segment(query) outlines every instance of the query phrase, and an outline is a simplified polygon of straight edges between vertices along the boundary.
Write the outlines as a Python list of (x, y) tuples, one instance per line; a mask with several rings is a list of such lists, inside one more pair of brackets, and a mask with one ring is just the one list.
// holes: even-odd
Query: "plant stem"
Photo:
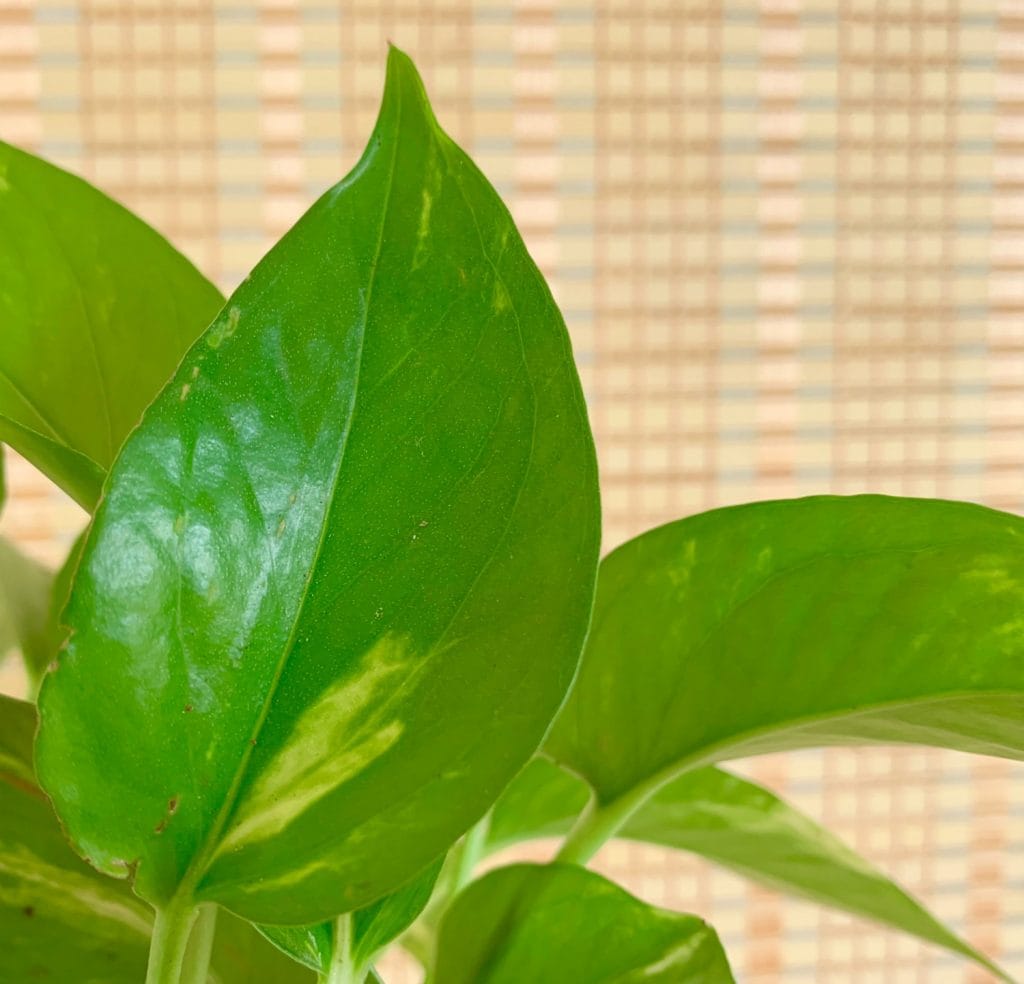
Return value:
[(350, 912), (337, 917), (335, 921), (334, 944), (332, 959), (325, 984), (363, 984), (366, 976), (365, 969), (357, 965), (353, 952), (353, 918)]
[(157, 910), (149, 955), (146, 984), (181, 984), (185, 954), (192, 928), (199, 911), (189, 900), (175, 897), (163, 908)]
[(559, 862), (585, 866), (604, 843), (615, 836), (629, 818), (638, 810), (655, 790), (644, 785), (617, 799), (601, 805), (596, 798), (592, 799), (571, 830), (555, 858)]
[(213, 904), (204, 904), (199, 907), (198, 916), (193, 927), (186, 952), (180, 984), (206, 984), (208, 978), (210, 959), (216, 930), (217, 906)]

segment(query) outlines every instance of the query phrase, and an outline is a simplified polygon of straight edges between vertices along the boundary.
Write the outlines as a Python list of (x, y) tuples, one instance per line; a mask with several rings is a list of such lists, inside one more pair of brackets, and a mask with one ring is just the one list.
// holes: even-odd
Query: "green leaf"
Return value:
[(32, 675), (38, 675), (55, 654), (49, 604), (53, 574), (5, 538), (0, 537), (0, 660), (13, 649), (19, 649)]
[(218, 912), (215, 940), (210, 966), (210, 984), (301, 984), (314, 984), (316, 977), (310, 970), (281, 952), (261, 935), (252, 924), (222, 909)]
[(713, 511), (654, 530), (614, 551), (602, 564), (592, 630), (576, 685), (547, 743), (547, 753), (592, 784), (602, 808), (641, 798), (689, 768), (749, 755), (816, 745), (880, 742), (919, 743), (1021, 759), (1024, 747), (1024, 519), (966, 503), (860, 496), (770, 502)]
[(43, 681), (37, 761), (41, 778), (77, 848), (107, 873), (136, 871), (135, 890), (158, 906), (187, 897), (221, 903), (257, 923), (310, 924), (364, 906), (410, 880), (482, 815), (540, 742), (573, 676), (590, 614), (599, 535), (599, 506), (592, 440), (564, 324), (505, 207), (477, 169), (437, 126), (412, 63), (393, 49), (381, 114), (367, 150), (353, 172), (318, 202), (253, 271), (130, 436), (109, 476), (65, 613), (73, 634), (56, 670)]
[[(616, 836), (694, 853), (772, 889), (796, 895), (867, 918), (911, 934), (965, 956), (998, 973), (989, 961), (942, 925), (930, 913), (883, 874), (823, 828), (766, 789), (712, 766), (685, 773), (661, 789), (629, 818)], [(526, 839), (560, 836), (567, 833), (591, 796), (587, 784), (544, 759), (534, 759), (496, 802), (489, 830), (488, 851), (494, 851)]]
[[(429, 901), (442, 866), (443, 858), (436, 861), (407, 885), (364, 908), (342, 918), (348, 921), (349, 937), (346, 941), (353, 966), (366, 968), (373, 960), (375, 955), (405, 931), (421, 913)], [(307, 927), (263, 926), (257, 927), (269, 940), (294, 959), (324, 975), (329, 971), (334, 955), (338, 935), (336, 920)]]
[(100, 984), (136, 984), (144, 978), (151, 923), (149, 908), (127, 890), (125, 885), (99, 875), (70, 850), (44, 796), (36, 785), (31, 768), (31, 741), (36, 719), (31, 705), (0, 696), (0, 940), (0, 981), (28, 981), (43, 979)]
[(257, 927), (261, 933), (283, 953), (288, 954), (292, 959), (321, 974), (325, 974), (330, 966), (334, 951), (335, 933), (335, 925), (333, 921), (326, 921), (310, 926), (284, 926), (262, 925)]
[(734, 980), (715, 932), (698, 918), (650, 907), (597, 874), (575, 866), (556, 865), (519, 865), (498, 869), (469, 886), (455, 900), (442, 921), (433, 984), (520, 984), (527, 981), (580, 984), (729, 984)]
[(224, 301), (218, 291), (166, 240), (130, 212), (81, 179), (8, 144), (0, 143), (0, 439), (19, 451), (90, 511), (95, 504), (103, 477), (130, 429), (173, 371), (186, 349), (212, 320)]
[[(99, 874), (77, 857), (65, 840), (44, 794), (37, 786), (31, 765), (32, 739), (37, 722), (33, 705), (0, 695), (0, 940), (0, 980), (14, 982), (41, 980), (73, 981), (77, 984), (137, 984), (145, 977), (152, 918), (151, 910), (133, 894), (127, 884)], [(212, 964), (211, 984), (312, 984), (313, 975), (269, 946), (249, 924), (221, 912)]]
[(353, 938), (352, 951), (354, 961), (357, 966), (365, 966), (410, 926), (425, 908), (430, 899), (445, 859), (441, 858), (401, 889), (354, 913), (352, 917)]

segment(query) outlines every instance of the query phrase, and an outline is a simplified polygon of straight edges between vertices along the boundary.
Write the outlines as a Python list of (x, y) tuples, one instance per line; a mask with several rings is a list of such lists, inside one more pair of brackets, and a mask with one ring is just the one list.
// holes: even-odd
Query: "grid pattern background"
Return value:
[[(376, 112), (388, 38), (415, 55), (444, 126), (471, 151), (508, 202), (563, 308), (576, 348), (601, 453), (608, 547), (648, 526), (719, 504), (806, 493), (871, 491), (957, 497), (1020, 511), (1024, 498), (1024, 3), (983, 0), (452, 0), (0, 0), (0, 135), (82, 173), (149, 219), (227, 290), (236, 285), (270, 244), (357, 159)], [(753, 760), (744, 769), (826, 822), (1014, 972), (1024, 975), (1024, 767), (934, 751), (873, 749), (814, 752)], [(717, 924), (731, 950), (739, 979), (752, 982), (951, 982), (987, 980), (980, 972), (893, 934), (764, 891), (698, 862), (645, 848), (614, 845), (600, 856), (604, 869), (653, 902), (700, 911)], [(13, 496), (2, 526), (40, 557), (56, 563), (83, 521), (78, 509), (17, 460), (9, 466)]]

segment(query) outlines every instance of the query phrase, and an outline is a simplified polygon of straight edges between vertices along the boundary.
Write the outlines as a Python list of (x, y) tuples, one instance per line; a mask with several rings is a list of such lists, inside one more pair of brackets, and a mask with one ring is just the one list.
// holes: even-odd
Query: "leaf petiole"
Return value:
[(555, 861), (585, 866), (605, 842), (611, 839), (657, 790), (661, 784), (642, 785), (615, 800), (602, 805), (595, 796), (580, 815), (558, 852)]
[(215, 904), (206, 903), (199, 907), (197, 916), (189, 939), (180, 980), (182, 984), (206, 984), (208, 978), (210, 962), (216, 930), (217, 908)]
[(363, 984), (366, 977), (366, 970), (357, 964), (354, 952), (354, 922), (352, 913), (346, 913), (337, 917), (335, 924), (333, 955), (327, 976), (323, 979), (323, 984)]
[(193, 926), (199, 914), (199, 910), (190, 899), (175, 897), (163, 908), (157, 910), (150, 948), (146, 984), (181, 984), (186, 953)]

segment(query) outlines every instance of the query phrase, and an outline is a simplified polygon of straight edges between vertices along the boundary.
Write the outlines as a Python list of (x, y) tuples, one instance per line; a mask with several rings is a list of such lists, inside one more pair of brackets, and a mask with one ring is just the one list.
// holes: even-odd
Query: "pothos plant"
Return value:
[[(651, 907), (586, 867), (601, 844), (617, 836), (695, 853), (764, 884), (898, 928), (1003, 973), (876, 869), (769, 791), (719, 767), (735, 758), (814, 745), (907, 741), (1021, 759), (1024, 747), (1024, 520), (970, 504), (873, 496), (769, 502), (707, 512), (645, 533), (598, 562), (600, 518), (594, 448), (566, 331), (549, 291), (494, 189), (436, 122), (412, 62), (392, 48), (380, 116), (360, 163), (314, 205), (227, 300), (158, 234), (85, 182), (11, 146), (0, 149), (0, 437), (90, 511), (90, 527), (55, 577), (2, 544), (3, 648), (21, 648), (39, 700), (0, 702), (0, 979), (119, 983), (375, 981), (377, 956), (395, 940), (422, 961), (432, 984), (732, 981), (722, 945), (701, 918)], [(536, 837), (563, 839), (551, 864), (507, 864), (476, 877), (491, 852)]]

